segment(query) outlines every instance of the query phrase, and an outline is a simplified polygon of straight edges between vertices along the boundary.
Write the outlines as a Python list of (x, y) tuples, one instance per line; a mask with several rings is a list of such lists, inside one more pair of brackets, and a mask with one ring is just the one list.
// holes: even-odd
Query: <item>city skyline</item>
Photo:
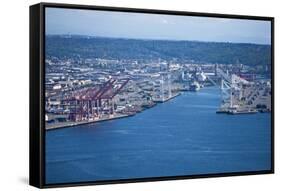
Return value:
[(86, 10), (66, 9), (46, 8), (46, 35), (61, 35), (65, 34), (118, 38), (147, 39), (164, 40), (185, 40), (194, 41), (217, 42), (246, 43), (271, 45), (271, 25), (270, 21), (251, 20), (202, 17), (152, 14), (118, 12), (100, 11)]

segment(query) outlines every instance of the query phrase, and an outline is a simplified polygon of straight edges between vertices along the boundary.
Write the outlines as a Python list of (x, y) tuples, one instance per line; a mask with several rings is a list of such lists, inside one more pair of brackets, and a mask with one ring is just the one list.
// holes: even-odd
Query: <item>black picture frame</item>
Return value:
[[(29, 164), (29, 184), (39, 188), (47, 188), (73, 186), (95, 185), (106, 184), (142, 182), (153, 181), (175, 180), (182, 179), (204, 178), (215, 177), (240, 176), (245, 175), (270, 174), (274, 173), (274, 17), (267, 17), (243, 15), (220, 14), (208, 13), (202, 13), (178, 11), (128, 8), (81, 5), (64, 4), (50, 3), (40, 3), (35, 5), (30, 6), (30, 83), (29, 81), (30, 87), (30, 112), (29, 114), (30, 118), (29, 141), (30, 145)], [(181, 176), (159, 177), (135, 179), (126, 179), (110, 181), (97, 181), (72, 183), (50, 184), (45, 184), (45, 119), (45, 106), (44, 108), (45, 100), (44, 87), (45, 61), (45, 9), (46, 7), (74, 9), (95, 10), (141, 13), (149, 13), (171, 15), (196, 16), (204, 17), (225, 18), (230, 18), (271, 21), (271, 62), (272, 90), (271, 133), (271, 169), (263, 171), (253, 171), (228, 173), (206, 174)]]

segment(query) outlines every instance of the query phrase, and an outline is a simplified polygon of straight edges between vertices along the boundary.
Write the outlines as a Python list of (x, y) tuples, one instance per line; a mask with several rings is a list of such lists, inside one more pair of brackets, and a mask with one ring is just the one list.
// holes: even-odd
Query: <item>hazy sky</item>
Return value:
[(236, 42), (247, 43), (270, 44), (271, 34), (270, 21), (262, 21), (235, 19), (212, 18), (204, 17), (177, 16), (154, 14), (133, 13), (98, 11), (88, 10), (68, 9), (50, 8), (46, 8), (46, 34), (71, 34), (110, 37), (129, 38), (159, 39), (182, 40), (213, 41), (220, 42)]

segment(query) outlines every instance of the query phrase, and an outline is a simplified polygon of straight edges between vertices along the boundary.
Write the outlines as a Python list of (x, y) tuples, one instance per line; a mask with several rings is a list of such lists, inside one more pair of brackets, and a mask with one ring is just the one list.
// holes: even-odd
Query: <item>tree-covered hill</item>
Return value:
[(187, 41), (154, 40), (121, 39), (115, 38), (104, 38), (80, 36), (72, 36), (71, 37), (64, 36), (51, 35), (46, 37), (46, 56), (53, 56), (61, 58), (70, 57), (74, 57), (78, 55), (83, 58), (94, 58), (117, 59), (156, 59), (160, 58), (168, 60), (176, 58), (179, 60), (194, 60), (198, 62), (220, 63), (225, 64), (234, 64), (238, 62), (247, 65), (270, 65), (271, 61), (271, 45), (263, 45), (239, 43), (225, 43), (209, 42)]

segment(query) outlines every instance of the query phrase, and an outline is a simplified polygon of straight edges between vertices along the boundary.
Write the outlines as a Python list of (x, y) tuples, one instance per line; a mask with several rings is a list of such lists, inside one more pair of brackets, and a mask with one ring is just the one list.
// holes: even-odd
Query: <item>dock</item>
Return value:
[(163, 103), (168, 101), (172, 99), (173, 99), (181, 94), (180, 92), (176, 93), (175, 94), (168, 97), (166, 97), (162, 99), (154, 99), (153, 101), (156, 103)]
[(254, 109), (234, 109), (221, 108), (215, 112), (219, 114), (222, 113), (235, 115), (238, 114), (253, 114), (258, 113), (258, 110)]
[(45, 129), (48, 130), (52, 130), (61, 128), (72, 127), (74, 126), (88, 124), (100, 122), (112, 120), (124, 118), (133, 116), (136, 114), (132, 114), (133, 113), (129, 114), (119, 114), (111, 117), (107, 117), (94, 120), (86, 120), (74, 122), (75, 121), (60, 122), (52, 124), (48, 124)]
[(133, 116), (147, 109), (149, 109), (157, 105), (157, 103), (163, 103), (168, 101), (182, 94), (179, 92), (178, 92), (169, 97), (167, 97), (164, 99), (153, 100), (153, 103), (147, 104), (142, 105), (142, 107), (134, 108), (133, 107), (133, 111), (129, 111), (121, 114), (121, 113), (116, 114), (112, 115), (111, 116), (107, 115), (98, 119), (90, 120), (72, 121), (59, 122), (51, 123), (46, 123), (46, 125), (45, 129), (48, 130), (53, 130), (61, 128), (71, 127), (81, 125), (94, 123), (101, 122), (118, 119), (129, 117)]

